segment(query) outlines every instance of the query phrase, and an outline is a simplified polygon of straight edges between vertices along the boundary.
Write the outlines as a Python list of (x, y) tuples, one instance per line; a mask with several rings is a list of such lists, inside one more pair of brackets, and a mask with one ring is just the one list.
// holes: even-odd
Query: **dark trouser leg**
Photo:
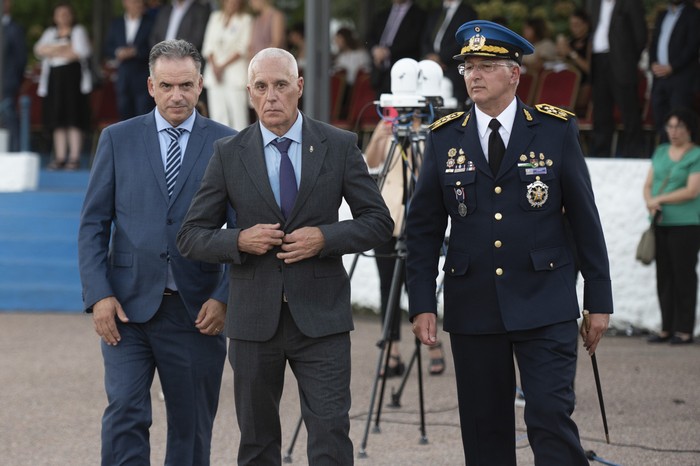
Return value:
[(450, 334), (450, 338), (456, 377), (462, 438), (466, 464), (470, 466), (516, 466), (515, 443), (515, 419), (514, 408), (515, 378), (512, 347), (507, 335), (466, 335)]
[(571, 416), (574, 410), (575, 398), (573, 387), (576, 367), (578, 327), (575, 320), (528, 331), (514, 332), (510, 334), (512, 339), (526, 401), (525, 416), (529, 441), (534, 454), (536, 464), (551, 465), (588, 466), (589, 463), (581, 446), (578, 430)]
[(611, 83), (612, 70), (611, 70), (609, 54), (594, 54), (592, 58), (592, 69), (591, 73), (593, 105), (593, 127), (591, 155), (598, 157), (608, 157), (612, 155), (612, 142), (615, 125), (613, 117), (613, 104), (615, 100)]
[(673, 227), (661, 227), (657, 229), (665, 236), (668, 258), (667, 271), (673, 282), (668, 286), (666, 300), (673, 305), (668, 310), (672, 315), (673, 324), (669, 331), (690, 334), (694, 333), (698, 280), (696, 269), (698, 258), (698, 252), (700, 248), (700, 226), (677, 226)]
[(674, 282), (675, 278), (672, 272), (673, 267), (670, 249), (669, 229), (666, 227), (657, 227), (655, 238), (656, 258), (655, 256), (656, 268), (657, 292), (660, 307), (662, 322), (661, 328), (662, 332), (672, 334), (676, 326), (674, 320), (675, 311)]

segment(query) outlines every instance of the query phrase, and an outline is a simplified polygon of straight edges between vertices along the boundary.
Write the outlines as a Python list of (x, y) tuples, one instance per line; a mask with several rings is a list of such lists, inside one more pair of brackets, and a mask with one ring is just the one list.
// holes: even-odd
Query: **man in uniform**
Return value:
[(457, 112), (435, 122), (426, 142), (424, 162), (407, 218), (407, 278), (411, 319), (415, 335), (426, 345), (436, 344), (436, 283), (437, 267), (448, 218), (451, 222), (450, 242), (444, 266), (444, 330), (449, 331), (455, 368), (465, 460), (470, 465), (516, 465), (514, 408), (515, 380), (513, 353), (516, 357), (527, 405), (525, 416), (530, 444), (537, 464), (588, 465), (572, 415), (574, 404), (573, 384), (576, 366), (579, 307), (576, 292), (572, 246), (564, 232), (563, 209), (570, 222), (584, 280), (584, 308), (591, 311), (590, 330), (581, 329), (585, 348), (593, 354), (612, 314), (612, 298), (607, 251), (586, 165), (578, 140), (578, 128), (570, 113), (545, 104), (527, 108), (515, 95), (522, 56), (533, 52), (532, 44), (504, 27), (488, 21), (470, 21), (459, 28), (455, 36), (463, 47), (458, 58), (469, 95), (476, 105), (467, 113)]

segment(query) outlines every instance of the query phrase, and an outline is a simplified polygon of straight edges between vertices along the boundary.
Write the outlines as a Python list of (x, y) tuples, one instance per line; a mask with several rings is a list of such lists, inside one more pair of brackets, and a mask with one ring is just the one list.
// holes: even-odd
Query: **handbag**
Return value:
[[(636, 249), (636, 259), (640, 261), (643, 265), (648, 265), (652, 263), (655, 257), (655, 228), (656, 224), (653, 220), (648, 229), (643, 232)], [(655, 221), (656, 217), (656, 216), (654, 218)]]

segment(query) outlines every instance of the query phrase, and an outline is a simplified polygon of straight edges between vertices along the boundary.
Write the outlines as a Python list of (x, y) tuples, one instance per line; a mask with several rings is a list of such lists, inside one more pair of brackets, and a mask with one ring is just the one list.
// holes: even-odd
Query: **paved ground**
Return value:
[[(75, 314), (5, 313), (0, 313), (0, 464), (11, 466), (90, 466), (99, 464), (100, 417), (105, 404), (99, 344), (89, 317)], [(607, 337), (599, 348), (598, 355), (612, 444), (606, 445), (589, 358), (582, 354), (576, 383), (578, 403), (575, 415), (585, 449), (597, 453), (591, 464), (700, 466), (700, 344), (678, 347), (648, 345), (641, 337)], [(357, 465), (463, 465), (454, 383), (454, 373), (449, 363), (445, 373), (437, 377), (424, 376), (427, 444), (421, 444), (417, 373), (412, 369), (401, 397), (401, 408), (381, 408), (380, 433), (366, 433), (367, 418), (379, 351), (376, 345), (379, 333), (379, 318), (358, 317), (353, 334), (353, 398), (351, 436), (357, 453), (365, 451), (368, 458), (356, 460)], [(212, 459), (213, 466), (234, 464), (238, 436), (232, 399), (232, 374), (227, 364), (224, 376), (219, 414), (215, 426)], [(288, 451), (298, 417), (298, 398), (292, 375), (290, 374), (282, 403), (283, 449)], [(154, 389), (154, 419), (151, 436), (153, 465), (163, 464), (165, 429), (164, 404), (157, 401), (158, 385)], [(522, 420), (523, 408), (515, 407), (518, 420), (517, 453), (519, 466), (534, 464)], [(306, 466), (305, 433), (303, 427), (292, 453), (293, 464)], [(389, 379), (385, 404), (390, 390), (399, 388), (399, 379)], [(405, 357), (409, 358), (411, 349), (406, 340), (401, 347)], [(428, 354), (422, 350), (424, 372)], [(411, 335), (406, 325), (403, 335)]]

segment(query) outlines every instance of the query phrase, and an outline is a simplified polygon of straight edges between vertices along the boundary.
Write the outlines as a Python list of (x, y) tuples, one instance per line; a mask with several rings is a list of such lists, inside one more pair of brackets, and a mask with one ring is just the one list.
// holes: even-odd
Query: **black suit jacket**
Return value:
[[(195, 0), (184, 15), (175, 38), (185, 40), (191, 43), (201, 52), (206, 27), (210, 13), (210, 8)], [(150, 45), (152, 46), (164, 40), (168, 27), (169, 20), (172, 10), (172, 6), (170, 3), (160, 8), (156, 16), (155, 23), (150, 36)]]
[(438, 54), (442, 65), (444, 74), (453, 83), (453, 94), (460, 104), (463, 104), (467, 98), (466, 86), (462, 76), (459, 73), (457, 68), (458, 62), (453, 59), (454, 56), (459, 54), (463, 44), (459, 44), (455, 38), (456, 32), (461, 25), (467, 22), (477, 19), (477, 14), (472, 6), (462, 1), (458, 7), (451, 19), (443, 35), (440, 43), (439, 50), (434, 50), (434, 41), (437, 30), (440, 26), (438, 23), (442, 14), (442, 7), (431, 12), (427, 19), (422, 40), (422, 57), (434, 53)]
[[(647, 43), (647, 29), (644, 5), (641, 0), (616, 0), (612, 15), (609, 31), (609, 38), (611, 62), (613, 77), (617, 83), (635, 83), (637, 79), (637, 69), (641, 54)], [(591, 17), (591, 30), (593, 35), (597, 27), (599, 21), (601, 4), (602, 0), (589, 0), (589, 10)]]
[[(389, 48), (391, 53), (391, 58), (389, 68), (372, 66), (372, 83), (378, 94), (391, 92), (390, 70), (394, 63), (402, 58), (411, 58), (419, 61), (421, 57), (421, 35), (425, 25), (426, 15), (425, 11), (416, 4), (412, 4), (403, 19), (398, 29), (392, 44)], [(367, 37), (367, 42), (370, 52), (373, 47), (380, 45), (380, 40), (390, 14), (391, 8), (383, 11), (375, 17)]]
[[(673, 29), (668, 46), (668, 56), (670, 64), (673, 70), (672, 75), (698, 72), (698, 53), (700, 46), (700, 11), (686, 3)], [(658, 61), (658, 43), (661, 30), (661, 25), (667, 13), (667, 9), (658, 14), (655, 23), (651, 44), (649, 50), (649, 59), (650, 65)]]

